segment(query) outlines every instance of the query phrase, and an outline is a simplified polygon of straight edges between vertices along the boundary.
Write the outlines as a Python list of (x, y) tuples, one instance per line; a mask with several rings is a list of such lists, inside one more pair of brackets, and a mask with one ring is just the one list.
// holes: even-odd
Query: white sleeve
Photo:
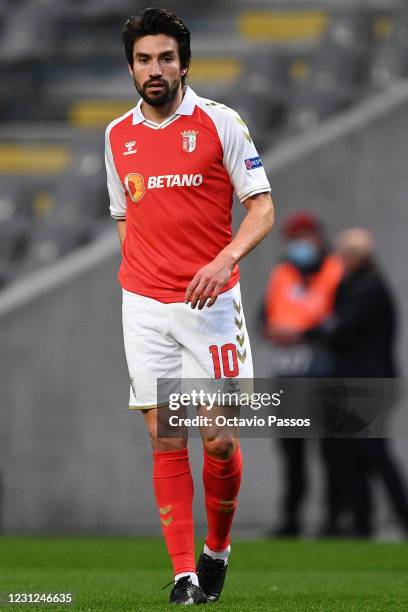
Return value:
[(110, 126), (107, 127), (105, 134), (105, 161), (107, 177), (107, 184), (110, 202), (110, 214), (115, 219), (126, 219), (126, 197), (123, 185), (119, 177), (114, 163), (110, 141), (109, 135), (110, 133)]
[(228, 172), (233, 186), (238, 197), (242, 203), (249, 197), (258, 193), (267, 192), (271, 191), (270, 185), (263, 167), (262, 161), (256, 149), (245, 123), (235, 111), (226, 108), (224, 112), (220, 117), (222, 120), (217, 127), (221, 140), (224, 153), (223, 160), (224, 166)]

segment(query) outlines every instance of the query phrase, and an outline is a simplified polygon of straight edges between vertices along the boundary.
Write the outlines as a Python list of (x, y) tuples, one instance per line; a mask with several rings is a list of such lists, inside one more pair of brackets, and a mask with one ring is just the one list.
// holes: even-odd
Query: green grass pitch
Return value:
[[(209, 605), (215, 610), (241, 612), (274, 611), (366, 612), (366, 611), (408, 612), (408, 544), (355, 541), (260, 540), (234, 542), (227, 582), (220, 603)], [(2, 537), (0, 541), (0, 593), (10, 592), (73, 592), (76, 604), (70, 606), (54, 605), (8, 605), (3, 609), (25, 611), (54, 610), (75, 611), (144, 612), (168, 610), (175, 607), (167, 604), (170, 588), (162, 592), (161, 587), (171, 580), (170, 566), (161, 539), (111, 538), (62, 538)]]

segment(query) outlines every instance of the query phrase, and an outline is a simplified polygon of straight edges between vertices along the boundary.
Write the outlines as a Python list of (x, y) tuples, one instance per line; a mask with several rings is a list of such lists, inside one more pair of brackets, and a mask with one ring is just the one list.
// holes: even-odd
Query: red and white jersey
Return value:
[[(146, 119), (141, 112), (141, 102), (132, 110), (110, 123), (106, 130), (105, 155), (111, 216), (116, 219), (126, 219), (126, 237), (123, 245), (119, 279), (123, 289), (167, 303), (183, 301), (186, 288), (200, 267), (208, 263), (232, 240), (231, 212), (234, 189), (242, 202), (255, 194), (271, 190), (260, 159), (246, 126), (235, 111), (223, 105), (197, 96), (188, 86), (182, 101), (175, 113), (159, 124)], [(223, 290), (229, 290), (240, 279), (237, 265), (230, 280)]]

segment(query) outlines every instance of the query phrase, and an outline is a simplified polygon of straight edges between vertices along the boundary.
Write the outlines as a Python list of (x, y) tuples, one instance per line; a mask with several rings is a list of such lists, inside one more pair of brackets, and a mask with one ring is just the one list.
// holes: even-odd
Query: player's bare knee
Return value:
[(151, 445), (153, 450), (159, 452), (173, 451), (182, 449), (187, 446), (187, 438), (163, 437), (163, 433), (161, 431), (158, 436), (157, 425), (153, 425), (148, 427), (148, 432), (150, 440)]
[(221, 459), (226, 459), (230, 458), (236, 449), (238, 444), (238, 440), (231, 435), (224, 435), (213, 438), (208, 438), (203, 441), (205, 449), (208, 454)]
[(158, 452), (162, 452), (175, 451), (184, 449), (187, 445), (187, 440), (183, 439), (173, 438), (175, 439), (164, 439), (156, 438), (155, 441), (151, 440), (152, 447), (154, 451)]

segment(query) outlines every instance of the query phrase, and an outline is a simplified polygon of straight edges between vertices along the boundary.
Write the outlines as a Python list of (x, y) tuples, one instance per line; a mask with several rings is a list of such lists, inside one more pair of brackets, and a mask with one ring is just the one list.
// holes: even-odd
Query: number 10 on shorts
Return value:
[(235, 344), (231, 343), (227, 343), (219, 347), (215, 344), (209, 346), (209, 351), (211, 354), (213, 362), (215, 379), (220, 379), (222, 376), (227, 377), (236, 377), (239, 373), (239, 368), (237, 356), (237, 349)]

